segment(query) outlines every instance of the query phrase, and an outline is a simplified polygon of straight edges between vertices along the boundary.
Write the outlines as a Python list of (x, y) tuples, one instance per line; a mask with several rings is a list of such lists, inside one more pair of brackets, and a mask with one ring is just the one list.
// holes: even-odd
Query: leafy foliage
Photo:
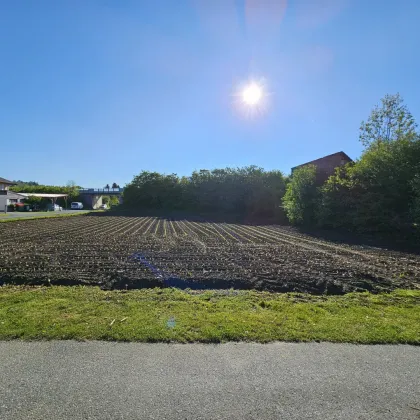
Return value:
[(69, 197), (73, 197), (78, 196), (80, 187), (74, 185), (60, 186), (42, 185), (38, 185), (20, 184), (12, 187), (14, 192), (37, 193), (60, 194), (69, 194)]
[(177, 209), (182, 196), (182, 189), (177, 175), (167, 175), (154, 172), (142, 171), (139, 175), (135, 176), (132, 182), (125, 187), (124, 194), (124, 202), (127, 207), (142, 209)]
[(419, 222), (420, 206), (420, 137), (415, 131), (416, 123), (398, 95), (384, 97), (382, 108), (375, 108), (368, 123), (362, 124), (361, 137), (367, 147), (358, 161), (353, 164), (337, 170), (335, 175), (331, 177), (321, 189), (321, 196), (317, 213), (318, 223), (325, 227), (337, 227), (360, 232), (379, 232), (397, 233), (401, 236), (412, 231), (413, 222)]
[(359, 139), (365, 147), (369, 147), (372, 143), (388, 142), (400, 140), (402, 138), (410, 139), (416, 136), (416, 131), (417, 125), (407, 107), (403, 104), (403, 100), (399, 94), (387, 95), (381, 100), (382, 106), (376, 106), (372, 111), (367, 121), (361, 123)]
[(42, 201), (42, 198), (37, 196), (30, 196), (25, 200), (25, 204), (34, 205), (40, 205)]
[(103, 204), (107, 204), (109, 207), (113, 207), (119, 205), (119, 200), (117, 196), (113, 195), (109, 196), (102, 196), (102, 200)]
[(181, 210), (205, 213), (218, 213), (239, 215), (249, 219), (262, 218), (276, 218), (284, 221), (284, 217), (281, 207), (281, 198), (284, 194), (286, 182), (285, 178), (280, 171), (266, 171), (255, 166), (240, 168), (231, 168), (194, 171), (190, 177), (179, 178), (175, 173), (169, 175), (144, 171), (137, 175), (124, 191), (124, 203), (126, 207), (141, 209), (152, 209)]
[(411, 216), (415, 224), (416, 223), (419, 227), (420, 225), (420, 173), (418, 173), (413, 179), (411, 183), (411, 185), (413, 193), (413, 197), (410, 209), (411, 213)]
[(313, 165), (307, 165), (295, 170), (287, 187), (283, 200), (283, 205), (289, 220), (292, 224), (309, 224), (315, 222), (315, 215), (319, 193), (316, 178), (316, 167)]
[(17, 184), (24, 184), (34, 186), (38, 185), (40, 184), (34, 181), (27, 181), (17, 180), (12, 181)]
[[(79, 186), (76, 185), (70, 180), (66, 186), (35, 185), (24, 184), (20, 184), (13, 186), (13, 191), (19, 193), (19, 192), (28, 193), (40, 194), (44, 193), (47, 194), (68, 194), (68, 202), (75, 201), (81, 201), (79, 194)], [(64, 206), (65, 204), (65, 200), (60, 198), (56, 201), (59, 205)]]

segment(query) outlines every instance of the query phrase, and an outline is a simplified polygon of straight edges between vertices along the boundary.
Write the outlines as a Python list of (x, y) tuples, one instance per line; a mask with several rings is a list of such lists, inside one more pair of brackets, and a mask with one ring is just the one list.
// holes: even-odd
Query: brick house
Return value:
[(323, 157), (297, 166), (292, 168), (292, 174), (297, 169), (307, 165), (312, 165), (316, 166), (317, 170), (317, 180), (321, 183), (325, 182), (330, 176), (334, 174), (336, 168), (345, 165), (353, 160), (344, 152), (341, 151), (336, 153), (329, 155)]

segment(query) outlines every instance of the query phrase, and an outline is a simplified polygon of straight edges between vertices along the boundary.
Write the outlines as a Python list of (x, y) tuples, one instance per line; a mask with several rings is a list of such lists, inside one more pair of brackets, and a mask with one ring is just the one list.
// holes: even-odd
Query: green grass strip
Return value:
[(264, 292), (227, 290), (223, 291), (190, 292), (173, 289), (147, 289), (131, 291), (103, 291), (95, 287), (21, 287), (5, 286), (0, 288), (0, 339), (89, 339), (152, 342), (210, 342), (243, 341), (267, 342), (275, 340), (290, 341), (322, 341), (356, 343), (401, 343), (420, 344), (420, 291), (399, 290), (389, 294), (350, 293), (344, 296), (314, 296), (302, 294), (276, 294)]
[(85, 215), (93, 212), (95, 211), (88, 210), (86, 211), (82, 211), (75, 213), (65, 214), (67, 213), (52, 213), (44, 212), (40, 215), (35, 216), (21, 217), (20, 216), (16, 217), (11, 217), (6, 214), (4, 214), (5, 218), (0, 218), (0, 223), (19, 222), (31, 220), (47, 219), (54, 218), (72, 217), (76, 216)]

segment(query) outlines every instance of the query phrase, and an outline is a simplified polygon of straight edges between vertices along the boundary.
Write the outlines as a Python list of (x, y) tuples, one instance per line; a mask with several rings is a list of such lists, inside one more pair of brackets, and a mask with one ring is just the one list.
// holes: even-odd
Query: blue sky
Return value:
[[(21, 0), (0, 1), (0, 176), (11, 179), (35, 180), (42, 183), (64, 184), (70, 179), (85, 187), (101, 187), (113, 181), (123, 185), (143, 169), (185, 175), (196, 169), (232, 166), (256, 165), (289, 173), (292, 166), (341, 150), (356, 158), (362, 150), (357, 138), (360, 123), (384, 94), (400, 92), (416, 119), (420, 114), (420, 57), (418, 53), (420, 10), (419, 0), (386, 1), (372, 0), (159, 0), (152, 1), (96, 0)], [(234, 95), (250, 79), (260, 81), (269, 94), (262, 109), (249, 115)]]

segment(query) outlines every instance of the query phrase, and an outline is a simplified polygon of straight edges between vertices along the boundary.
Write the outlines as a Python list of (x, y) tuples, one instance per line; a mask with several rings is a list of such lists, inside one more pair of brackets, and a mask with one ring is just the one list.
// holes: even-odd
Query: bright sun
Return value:
[(245, 104), (249, 105), (250, 106), (254, 106), (260, 103), (261, 100), (263, 95), (262, 88), (258, 85), (256, 83), (252, 83), (247, 86), (244, 89), (242, 93), (242, 98)]

